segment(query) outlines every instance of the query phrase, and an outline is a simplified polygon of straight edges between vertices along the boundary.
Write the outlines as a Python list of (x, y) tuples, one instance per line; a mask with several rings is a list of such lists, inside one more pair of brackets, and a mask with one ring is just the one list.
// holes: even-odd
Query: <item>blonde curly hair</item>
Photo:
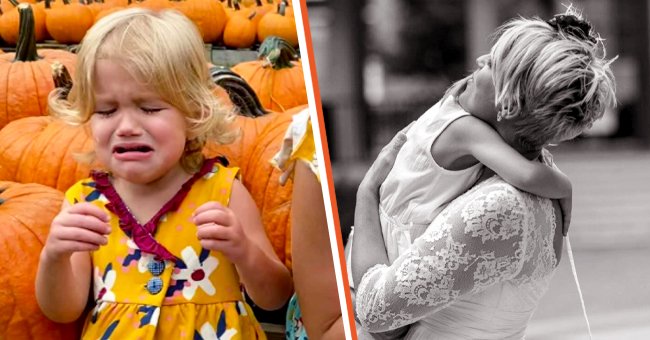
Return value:
[[(94, 87), (96, 80), (94, 71), (96, 63), (99, 59), (117, 61), (137, 80), (151, 87), (167, 102), (185, 115), (187, 124), (187, 133), (186, 150), (180, 161), (185, 170), (192, 173), (198, 170), (203, 162), (202, 148), (209, 139), (221, 144), (231, 143), (238, 133), (230, 128), (235, 114), (230, 110), (226, 109), (212, 91), (215, 85), (210, 79), (203, 41), (195, 25), (182, 14), (173, 10), (155, 11), (139, 8), (134, 8), (116, 12), (101, 19), (87, 32), (78, 50), (78, 58), (73, 85), (67, 99), (62, 99), (57, 90), (50, 94), (49, 107), (51, 114), (73, 125), (85, 125), (93, 114), (95, 106)], [(94, 151), (78, 158), (83, 161), (93, 161)]]

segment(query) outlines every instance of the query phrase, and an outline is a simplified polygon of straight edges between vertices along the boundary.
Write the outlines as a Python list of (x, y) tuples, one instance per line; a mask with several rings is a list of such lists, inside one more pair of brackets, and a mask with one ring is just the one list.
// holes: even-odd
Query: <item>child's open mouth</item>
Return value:
[(154, 150), (151, 146), (144, 144), (138, 144), (135, 143), (131, 144), (120, 144), (113, 147), (113, 154), (114, 158), (120, 161), (138, 161), (143, 160), (148, 158), (152, 155)]
[(121, 154), (135, 152), (141, 153), (145, 153), (153, 151), (154, 150), (150, 147), (146, 145), (141, 145), (137, 146), (117, 146), (113, 149), (113, 153)]

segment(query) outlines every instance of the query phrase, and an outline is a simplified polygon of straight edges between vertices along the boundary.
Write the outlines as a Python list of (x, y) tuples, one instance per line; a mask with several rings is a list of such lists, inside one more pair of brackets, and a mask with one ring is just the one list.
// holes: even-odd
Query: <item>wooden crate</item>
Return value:
[[(251, 49), (231, 49), (223, 46), (211, 44), (205, 44), (205, 52), (206, 56), (214, 65), (227, 67), (229, 68), (241, 62), (249, 61), (257, 59), (257, 49), (258, 45), (254, 45)], [(75, 52), (78, 45), (69, 45), (57, 43), (56, 41), (46, 41), (42, 43), (37, 43), (37, 49), (63, 49), (68, 51)], [(0, 46), (0, 48), (5, 52), (15, 52), (15, 46)]]
[(213, 64), (217, 66), (231, 67), (239, 63), (247, 61), (256, 60), (257, 58), (257, 45), (252, 49), (229, 49), (222, 46), (217, 46), (210, 44), (206, 44), (206, 55)]

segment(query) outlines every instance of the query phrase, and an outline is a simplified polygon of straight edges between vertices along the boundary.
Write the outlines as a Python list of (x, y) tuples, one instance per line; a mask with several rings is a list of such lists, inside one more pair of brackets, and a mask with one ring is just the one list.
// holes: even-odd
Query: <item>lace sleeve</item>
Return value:
[(521, 192), (494, 177), (478, 185), (452, 202), (434, 221), (424, 234), (390, 266), (380, 265), (374, 266), (365, 273), (358, 287), (355, 304), (357, 316), (363, 327), (372, 332), (382, 332), (413, 323), (451, 303), (460, 296), (479, 292), (496, 283), (514, 278), (522, 268), (526, 246), (526, 230), (532, 223), (534, 218)]

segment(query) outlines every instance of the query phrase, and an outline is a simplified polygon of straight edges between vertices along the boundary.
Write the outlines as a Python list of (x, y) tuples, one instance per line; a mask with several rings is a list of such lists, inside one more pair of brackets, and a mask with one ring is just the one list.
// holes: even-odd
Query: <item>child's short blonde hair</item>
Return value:
[(533, 150), (551, 142), (559, 142), (576, 137), (603, 115), (606, 108), (615, 105), (615, 81), (609, 65), (613, 60), (605, 60), (605, 50), (601, 39), (571, 6), (563, 16), (556, 16), (551, 22), (538, 19), (518, 18), (504, 24), (496, 32), (497, 39), (491, 50), (491, 56), (495, 94), (495, 104), (502, 118), (518, 117), (515, 126), (515, 136), (522, 147)]
[[(202, 149), (208, 139), (224, 144), (231, 142), (237, 134), (229, 129), (235, 115), (229, 110), (224, 109), (219, 100), (212, 92), (215, 85), (210, 79), (204, 45), (200, 35), (194, 24), (182, 14), (173, 10), (155, 12), (147, 9), (136, 8), (123, 10), (102, 18), (89, 30), (80, 45), (73, 86), (67, 100), (60, 100), (55, 92), (51, 94), (49, 103), (51, 112), (70, 124), (79, 125), (88, 122), (95, 108), (94, 85), (96, 81), (94, 71), (97, 60), (106, 59), (118, 62), (137, 80), (151, 87), (168, 103), (186, 115), (187, 133), (186, 150), (181, 160), (182, 167), (189, 172), (196, 172), (203, 162)], [(86, 159), (92, 159), (95, 153), (91, 153)]]

